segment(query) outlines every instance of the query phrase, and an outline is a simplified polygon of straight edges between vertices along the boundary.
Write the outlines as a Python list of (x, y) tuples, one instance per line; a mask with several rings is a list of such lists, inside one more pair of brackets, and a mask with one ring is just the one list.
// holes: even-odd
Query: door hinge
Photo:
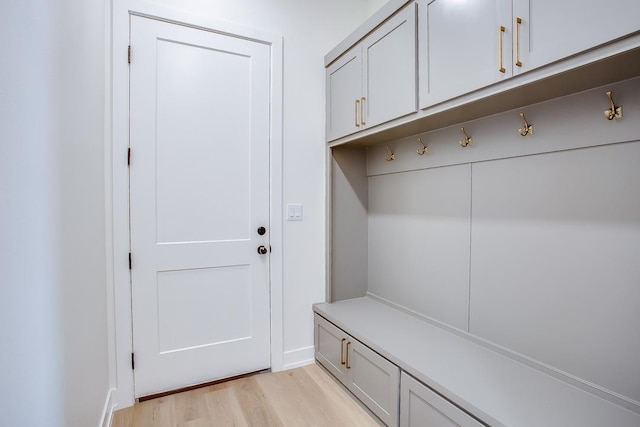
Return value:
[(127, 165), (130, 166), (131, 156), (131, 150), (132, 149), (128, 148), (127, 159)]
[(131, 271), (132, 267), (132, 255), (130, 251), (128, 255), (129, 268)]
[(131, 62), (131, 47), (129, 44), (128, 49), (128, 64), (132, 63)]
[(131, 353), (131, 367), (133, 371), (135, 368), (135, 360), (134, 353)]

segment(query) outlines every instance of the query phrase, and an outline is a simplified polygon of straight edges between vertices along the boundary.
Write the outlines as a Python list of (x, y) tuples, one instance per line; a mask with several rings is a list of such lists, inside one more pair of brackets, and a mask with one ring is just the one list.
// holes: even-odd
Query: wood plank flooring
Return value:
[(348, 426), (374, 426), (378, 425), (326, 372), (316, 365), (310, 365), (283, 372), (262, 374), (188, 391), (143, 402), (115, 412), (112, 427), (201, 427), (224, 426), (325, 426), (329, 427)]

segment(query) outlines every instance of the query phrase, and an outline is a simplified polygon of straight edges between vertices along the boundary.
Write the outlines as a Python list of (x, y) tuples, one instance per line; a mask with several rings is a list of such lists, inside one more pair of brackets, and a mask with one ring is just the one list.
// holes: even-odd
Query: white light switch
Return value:
[(287, 207), (287, 221), (302, 221), (303, 215), (303, 206), (300, 204), (288, 204)]

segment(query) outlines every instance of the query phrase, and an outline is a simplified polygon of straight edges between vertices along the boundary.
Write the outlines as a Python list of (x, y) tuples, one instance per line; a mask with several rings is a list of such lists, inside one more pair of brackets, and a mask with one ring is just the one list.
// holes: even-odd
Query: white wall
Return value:
[(0, 58), (0, 329), (2, 380), (0, 387), (0, 412), (3, 425), (20, 426), (84, 427), (98, 425), (108, 391), (107, 328), (105, 271), (104, 178), (104, 4), (101, 0), (4, 1), (0, 18), (0, 38), (3, 42), (3, 52)]
[(239, 0), (158, 0), (153, 3), (192, 13), (206, 15), (213, 18), (280, 34), (284, 37), (283, 150), (283, 203), (303, 203), (305, 219), (301, 222), (285, 222), (283, 229), (283, 275), (285, 367), (313, 359), (313, 328), (311, 304), (325, 299), (325, 207), (324, 78), (323, 57), (329, 51), (383, 4), (383, 0), (327, 0), (323, 1), (303, 0), (265, 0), (261, 1)]

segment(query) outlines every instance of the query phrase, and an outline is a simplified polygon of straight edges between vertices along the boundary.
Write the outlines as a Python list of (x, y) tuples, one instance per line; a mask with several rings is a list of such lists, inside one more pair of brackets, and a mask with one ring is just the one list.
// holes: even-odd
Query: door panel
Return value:
[(349, 338), (347, 367), (348, 371), (347, 386), (366, 406), (388, 426), (393, 427), (398, 426), (398, 415), (400, 371), (398, 367), (353, 338)]
[[(157, 40), (157, 131), (156, 135), (158, 242), (214, 241), (235, 239), (248, 240), (251, 222), (251, 164), (247, 161), (251, 152), (251, 87), (245, 83), (250, 81), (251, 57), (234, 52), (213, 50), (207, 46), (193, 46), (170, 40)], [(210, 155), (203, 156), (203, 149), (211, 149)], [(211, 145), (213, 141), (221, 145), (217, 147)], [(219, 185), (230, 181), (234, 185)], [(227, 177), (222, 183), (219, 177)], [(222, 210), (220, 201), (225, 202)]]
[(436, 427), (479, 427), (484, 425), (471, 417), (462, 410), (407, 374), (403, 372), (401, 376), (401, 396), (400, 427), (421, 427), (425, 426)]
[(133, 328), (135, 359), (135, 394), (140, 396), (267, 368), (270, 364), (269, 256), (257, 254), (257, 246), (268, 245), (268, 233), (260, 237), (255, 229), (269, 224), (269, 77), (270, 49), (268, 45), (229, 36), (134, 16), (130, 19), (132, 53), (130, 101), (132, 162), (130, 168)]
[(360, 129), (360, 121), (362, 88), (362, 73), (361, 46), (357, 45), (328, 67), (326, 71), (327, 109), (327, 137), (331, 140), (350, 134)]
[[(234, 340), (245, 340), (251, 338), (251, 311), (248, 305), (238, 305), (235, 300), (248, 301), (251, 297), (251, 267), (247, 265), (225, 267), (158, 272), (158, 317), (159, 349), (161, 353), (202, 346), (211, 346)], [(193, 325), (225, 325), (225, 328), (200, 328)], [(210, 305), (200, 303), (200, 301), (216, 301), (216, 310), (211, 310)]]
[[(582, 0), (513, 0), (514, 16), (521, 18), (520, 31), (520, 55), (523, 67), (514, 67), (515, 72), (523, 72), (565, 58), (640, 30), (640, 2), (636, 0), (618, 0), (614, 3), (596, 1), (587, 3)], [(561, 35), (562, 43), (558, 42)]]
[[(511, 20), (511, 0), (481, 0), (466, 2), (445, 0), (425, 1), (420, 3), (419, 19), (420, 93), (420, 107), (424, 108), (500, 81), (512, 75), (511, 61), (512, 43)], [(499, 42), (502, 41), (502, 64), (505, 69), (504, 73), (500, 72)], [(500, 26), (505, 26), (505, 31), (499, 36)]]
[(364, 80), (365, 100), (363, 100), (367, 127), (374, 126), (379, 124), (416, 111), (417, 56), (416, 45), (416, 6), (412, 3), (389, 20), (363, 41)]
[(315, 314), (315, 353), (316, 360), (320, 363), (338, 379), (345, 384), (346, 378), (346, 356), (344, 348), (347, 335), (342, 331), (329, 322)]

